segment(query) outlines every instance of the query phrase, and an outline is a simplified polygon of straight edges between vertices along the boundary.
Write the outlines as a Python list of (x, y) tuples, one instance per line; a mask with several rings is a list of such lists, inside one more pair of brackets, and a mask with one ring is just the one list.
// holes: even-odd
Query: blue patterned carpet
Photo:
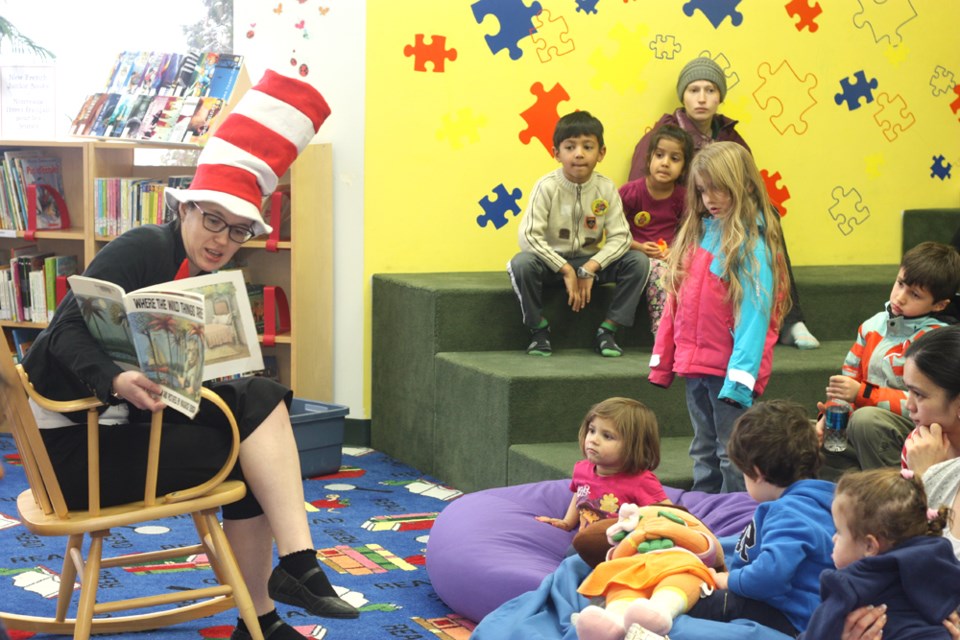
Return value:
[[(466, 640), (473, 625), (453, 614), (434, 592), (423, 565), (426, 543), (434, 518), (446, 503), (461, 495), (455, 490), (441, 485), (412, 468), (371, 449), (344, 447), (343, 461), (339, 473), (305, 480), (306, 510), (321, 561), (336, 588), (362, 612), (359, 620), (320, 620), (281, 604), (277, 606), (282, 617), (309, 639), (415, 639)], [(65, 543), (63, 538), (39, 539), (17, 522), (16, 496), (28, 487), (10, 434), (0, 435), (0, 450), (7, 475), (0, 482), (0, 610), (31, 615), (53, 615)], [(181, 562), (105, 570), (99, 589), (101, 599), (109, 599), (113, 591), (127, 596), (199, 586), (213, 579), (204, 557), (185, 557)], [(118, 554), (194, 541), (190, 520), (168, 519), (143, 527), (116, 530), (106, 539), (105, 553)], [(112, 638), (183, 640), (230, 638), (237, 614), (229, 610), (216, 616), (152, 632), (106, 636)], [(9, 631), (11, 639), (60, 637)]]

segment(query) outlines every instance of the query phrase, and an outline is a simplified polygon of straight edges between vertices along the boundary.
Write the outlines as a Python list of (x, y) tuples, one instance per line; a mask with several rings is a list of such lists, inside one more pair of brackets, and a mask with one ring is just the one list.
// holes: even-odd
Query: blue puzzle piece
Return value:
[(835, 101), (837, 105), (841, 105), (846, 100), (848, 109), (852, 111), (862, 106), (859, 98), (864, 98), (864, 104), (872, 102), (874, 99), (872, 93), (878, 86), (878, 82), (876, 78), (872, 78), (869, 82), (866, 79), (864, 70), (859, 70), (854, 75), (855, 83), (851, 83), (847, 77), (840, 80), (842, 92), (835, 95)]
[(739, 26), (743, 21), (743, 14), (736, 10), (737, 6), (741, 0), (692, 0), (683, 4), (683, 11), (688, 17), (692, 17), (695, 11), (699, 9), (717, 30), (726, 17), (730, 17), (733, 26)]
[(600, 0), (575, 0), (577, 7), (576, 11), (578, 12), (582, 11), (588, 14), (596, 14), (597, 12), (596, 6)]
[(486, 35), (485, 38), (489, 48), (494, 54), (503, 49), (508, 49), (510, 58), (517, 61), (524, 54), (518, 44), (520, 40), (537, 32), (531, 18), (541, 12), (541, 4), (535, 1), (528, 7), (520, 0), (479, 0), (471, 5), (474, 16), (478, 24), (482, 23), (487, 14), (495, 16), (499, 22), (500, 30), (496, 35)]
[(940, 178), (941, 181), (951, 177), (951, 172), (952, 164), (950, 163), (943, 164), (945, 159), (943, 155), (933, 157), (934, 164), (931, 167), (931, 178), (936, 177)]
[(481, 227), (486, 227), (491, 221), (496, 229), (502, 228), (507, 223), (506, 212), (512, 212), (514, 216), (520, 214), (520, 208), (517, 202), (522, 196), (521, 190), (517, 187), (508, 193), (504, 184), (500, 183), (493, 189), (493, 193), (498, 197), (492, 201), (489, 196), (484, 196), (479, 202), (485, 213), (477, 218), (477, 224)]

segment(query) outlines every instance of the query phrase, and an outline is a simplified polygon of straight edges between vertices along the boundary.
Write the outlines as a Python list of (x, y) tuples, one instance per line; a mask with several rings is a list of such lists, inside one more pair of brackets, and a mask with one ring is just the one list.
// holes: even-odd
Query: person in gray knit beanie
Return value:
[(712, 82), (719, 90), (721, 103), (725, 98), (727, 89), (725, 75), (720, 66), (712, 59), (705, 57), (698, 57), (687, 63), (679, 74), (677, 86), (677, 94), (682, 104), (684, 97), (684, 93), (688, 85), (694, 81), (703, 80)]

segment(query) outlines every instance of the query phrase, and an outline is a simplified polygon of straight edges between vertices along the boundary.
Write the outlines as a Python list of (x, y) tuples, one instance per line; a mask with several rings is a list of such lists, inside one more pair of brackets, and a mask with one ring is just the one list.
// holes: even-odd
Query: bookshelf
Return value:
[[(279, 242), (275, 252), (267, 251), (264, 239), (250, 240), (237, 254), (246, 263), (245, 275), (248, 282), (281, 286), (289, 299), (291, 321), (290, 331), (277, 336), (274, 346), (263, 346), (264, 354), (276, 356), (281, 381), (292, 388), (296, 397), (321, 401), (332, 400), (333, 332), (332, 291), (332, 150), (330, 144), (314, 144), (307, 147), (280, 182), (290, 193), (291, 240)], [(194, 166), (181, 164), (163, 165), (141, 163), (138, 152), (144, 150), (183, 150), (185, 145), (126, 141), (76, 139), (61, 141), (0, 140), (0, 148), (39, 149), (62, 158), (66, 202), (71, 215), (72, 229), (37, 231), (35, 242), (41, 250), (76, 255), (80, 264), (86, 266), (111, 237), (94, 235), (95, 200), (94, 180), (105, 177), (163, 177), (192, 173)], [(23, 232), (0, 231), (0, 249), (7, 258), (11, 248), (27, 244)], [(11, 329), (18, 327), (44, 327), (43, 323), (0, 321), (0, 326), (9, 342)]]

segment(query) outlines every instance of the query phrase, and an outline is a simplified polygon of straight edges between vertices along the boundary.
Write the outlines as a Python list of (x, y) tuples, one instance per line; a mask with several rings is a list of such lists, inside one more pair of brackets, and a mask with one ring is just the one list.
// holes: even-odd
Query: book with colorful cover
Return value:
[(159, 84), (157, 90), (157, 95), (174, 95), (177, 84), (181, 64), (184, 58), (183, 54), (175, 53), (169, 53), (165, 55), (160, 72)]
[(188, 97), (183, 99), (175, 122), (172, 126), (167, 140), (171, 142), (183, 142), (188, 133), (190, 123), (199, 106), (201, 97)]
[(216, 118), (223, 106), (224, 101), (217, 98), (207, 97), (201, 97), (198, 105), (188, 125), (183, 141), (188, 143), (201, 144), (206, 140), (210, 132), (210, 127), (212, 123)]
[(163, 388), (162, 399), (169, 406), (193, 418), (199, 407), (201, 382), (263, 369), (263, 361), (241, 273), (237, 271), (220, 271), (212, 274), (163, 283), (129, 292), (112, 283), (82, 276), (70, 276), (69, 281), (90, 332), (114, 361), (123, 369), (138, 369)]
[(150, 139), (159, 142), (165, 142), (170, 140), (170, 137), (178, 119), (185, 98), (175, 96), (166, 97), (166, 101), (162, 109)]
[(75, 135), (82, 135), (87, 128), (94, 113), (94, 109), (103, 94), (104, 93), (96, 93), (88, 95), (71, 124), (70, 134)]
[(58, 278), (65, 278), (79, 273), (79, 263), (76, 255), (57, 255), (46, 258), (44, 264), (45, 288), (47, 311), (47, 322), (52, 321), (54, 312), (62, 297), (61, 293), (65, 293), (65, 283), (58, 289)]
[(189, 85), (183, 94), (185, 96), (207, 96), (209, 88), (220, 54), (213, 52), (208, 52), (201, 55), (197, 63)]
[(237, 81), (243, 62), (243, 56), (235, 54), (219, 54), (205, 95), (223, 100), (229, 100)]
[(136, 139), (143, 122), (145, 116), (153, 100), (153, 96), (145, 95), (138, 95), (130, 108), (130, 111), (120, 135), (121, 138)]
[(133, 51), (125, 51), (118, 54), (107, 83), (102, 91), (108, 93), (112, 92), (119, 93), (123, 91), (127, 85), (129, 77), (137, 56), (137, 52)]
[(37, 217), (37, 229), (62, 229), (64, 226), (63, 213), (59, 204), (65, 201), (65, 195), (62, 172), (62, 163), (60, 158), (56, 156), (38, 156), (29, 155), (20, 157), (19, 162), (24, 187), (31, 185), (47, 185), (53, 188), (60, 196), (60, 202), (45, 189), (37, 189), (35, 193)]
[(168, 101), (176, 100), (176, 97), (168, 96), (156, 96), (152, 98), (143, 119), (141, 125), (136, 135), (136, 139), (141, 140), (150, 140), (154, 139), (157, 128), (164, 116), (164, 112), (167, 108)]
[(93, 124), (88, 131), (88, 135), (99, 137), (107, 137), (106, 130), (108, 126), (114, 119), (114, 113), (123, 94), (119, 93), (109, 93), (106, 96)]

